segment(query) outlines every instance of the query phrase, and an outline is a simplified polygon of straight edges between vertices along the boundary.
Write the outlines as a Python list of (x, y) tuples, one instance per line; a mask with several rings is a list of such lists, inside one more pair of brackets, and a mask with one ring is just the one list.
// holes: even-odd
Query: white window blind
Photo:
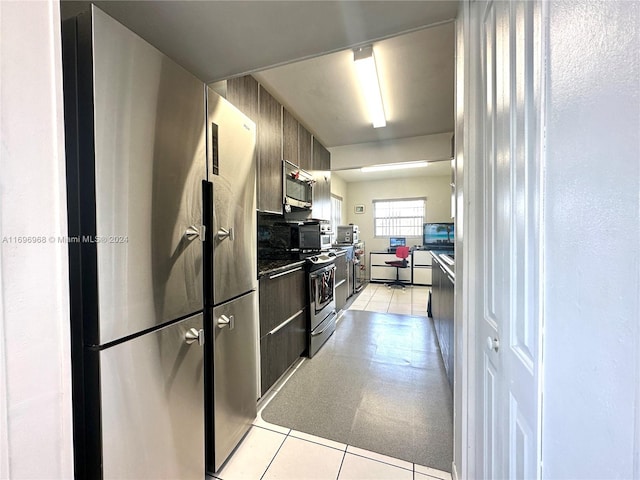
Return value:
[(416, 236), (421, 236), (425, 216), (426, 202), (426, 198), (414, 198), (412, 199), (374, 200), (374, 222), (375, 236), (401, 236), (405, 237)]
[(336, 242), (335, 241), (337, 233), (337, 227), (342, 224), (342, 219), (341, 215), (342, 209), (342, 198), (334, 195), (333, 194), (331, 198), (332, 206), (331, 219), (331, 223), (333, 235), (332, 241)]

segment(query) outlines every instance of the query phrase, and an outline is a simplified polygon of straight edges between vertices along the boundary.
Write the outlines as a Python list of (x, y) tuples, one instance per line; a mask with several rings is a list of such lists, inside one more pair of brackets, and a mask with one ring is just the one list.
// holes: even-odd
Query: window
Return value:
[(411, 199), (374, 200), (374, 235), (377, 237), (383, 236), (420, 237), (422, 234), (422, 229), (425, 216), (426, 202), (426, 198), (415, 198)]
[(342, 198), (338, 196), (332, 194), (331, 199), (332, 207), (331, 220), (331, 224), (333, 235), (332, 241), (335, 242), (336, 237), (337, 233), (337, 227), (342, 224), (342, 218), (341, 214), (342, 210)]

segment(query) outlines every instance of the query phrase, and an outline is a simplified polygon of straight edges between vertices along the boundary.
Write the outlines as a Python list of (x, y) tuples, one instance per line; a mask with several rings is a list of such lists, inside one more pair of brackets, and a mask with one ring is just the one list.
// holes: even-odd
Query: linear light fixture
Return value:
[(361, 86), (369, 111), (373, 127), (377, 128), (386, 126), (386, 120), (379, 83), (374, 55), (372, 46), (367, 46), (354, 49), (354, 62)]
[(360, 172), (371, 172), (391, 170), (395, 170), (417, 168), (426, 167), (430, 164), (425, 161), (421, 161), (417, 162), (408, 162), (392, 164), (386, 164), (367, 167), (362, 167)]

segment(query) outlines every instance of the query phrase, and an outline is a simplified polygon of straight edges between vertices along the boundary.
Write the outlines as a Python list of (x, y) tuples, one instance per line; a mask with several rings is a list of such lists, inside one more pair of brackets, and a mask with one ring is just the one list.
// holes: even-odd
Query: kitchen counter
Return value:
[(449, 277), (450, 281), (455, 284), (455, 257), (453, 252), (443, 252), (431, 251), (434, 261), (438, 263)]
[(268, 274), (272, 274), (286, 271), (290, 269), (296, 268), (302, 266), (305, 262), (304, 260), (284, 259), (267, 259), (263, 260), (258, 260), (258, 278)]

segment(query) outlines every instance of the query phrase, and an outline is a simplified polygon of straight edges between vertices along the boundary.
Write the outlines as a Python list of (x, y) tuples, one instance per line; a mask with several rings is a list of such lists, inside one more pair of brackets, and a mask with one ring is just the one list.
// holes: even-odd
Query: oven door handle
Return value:
[(335, 263), (334, 265), (328, 266), (310, 273), (310, 279), (314, 279), (318, 278), (331, 270), (335, 270), (336, 268)]

